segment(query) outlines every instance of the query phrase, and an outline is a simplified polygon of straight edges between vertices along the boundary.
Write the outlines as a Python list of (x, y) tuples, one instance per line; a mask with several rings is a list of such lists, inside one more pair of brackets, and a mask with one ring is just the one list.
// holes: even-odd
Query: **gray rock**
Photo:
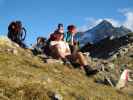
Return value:
[(55, 99), (56, 100), (63, 100), (63, 98), (61, 94), (57, 93), (56, 93), (54, 97)]
[(54, 91), (50, 91), (47, 93), (48, 95), (51, 99), (52, 100), (63, 100), (63, 96), (61, 94), (53, 92)]

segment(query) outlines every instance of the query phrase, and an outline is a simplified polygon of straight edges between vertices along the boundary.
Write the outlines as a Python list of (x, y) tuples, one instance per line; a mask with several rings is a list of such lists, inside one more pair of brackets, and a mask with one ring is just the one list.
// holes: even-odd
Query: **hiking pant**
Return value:
[(71, 55), (67, 56), (67, 58), (68, 58), (70, 62), (74, 63), (78, 63), (82, 66), (84, 66), (88, 65), (88, 62), (84, 55), (83, 56), (82, 52), (79, 52), (75, 53)]
[(79, 49), (77, 45), (69, 45), (70, 49), (72, 54), (76, 53), (80, 50)]

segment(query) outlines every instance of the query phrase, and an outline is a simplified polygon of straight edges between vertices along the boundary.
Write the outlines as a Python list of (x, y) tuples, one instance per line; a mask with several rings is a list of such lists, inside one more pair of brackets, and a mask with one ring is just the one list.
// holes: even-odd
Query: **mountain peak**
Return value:
[(114, 27), (111, 22), (107, 21), (108, 20), (104, 20), (102, 21), (97, 25), (91, 29), (87, 30), (89, 31), (84, 32), (84, 35), (81, 37), (80, 42), (80, 43), (84, 45), (88, 43), (88, 42), (94, 44), (97, 42), (101, 41), (101, 40), (106, 38), (109, 37), (114, 36), (114, 38), (119, 38), (126, 35), (132, 31), (127, 28), (123, 26), (119, 27)]
[(110, 22), (106, 20), (104, 20), (100, 23), (106, 23), (110, 24)]
[(98, 26), (102, 26), (106, 27), (113, 28), (113, 27), (112, 23), (108, 22), (110, 21), (104, 20), (102, 22), (98, 24)]

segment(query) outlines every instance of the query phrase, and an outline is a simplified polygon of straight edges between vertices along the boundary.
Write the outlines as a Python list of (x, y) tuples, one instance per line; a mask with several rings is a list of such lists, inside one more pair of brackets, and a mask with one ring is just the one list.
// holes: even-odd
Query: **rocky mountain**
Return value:
[[(118, 52), (119, 48), (120, 48), (129, 44), (133, 42), (133, 33), (131, 32), (132, 31), (123, 26), (118, 27), (114, 27), (111, 23), (105, 20), (103, 20), (103, 21), (93, 28), (85, 32), (80, 35), (81, 39), (80, 37), (80, 43), (82, 48), (80, 49), (84, 52), (90, 52), (91, 57), (95, 57), (105, 59), (109, 58), (114, 55), (114, 54)], [(128, 35), (131, 33), (132, 35)]]
[(82, 33), (82, 35), (80, 39), (80, 43), (82, 47), (83, 46), (87, 44), (87, 43), (94, 44), (104, 39), (109, 37), (114, 38), (119, 38), (126, 35), (132, 31), (123, 26), (118, 27), (114, 27), (109, 21), (103, 20), (103, 21), (91, 29), (90, 29), (87, 31)]
[(120, 48), (124, 47), (133, 43), (133, 36), (131, 35), (126, 35), (118, 38), (114, 38), (108, 37), (104, 39), (103, 39), (98, 42), (94, 44), (89, 44), (91, 43), (86, 44), (85, 46), (81, 48), (81, 51), (85, 52), (89, 52), (91, 57), (98, 58), (107, 59), (109, 58), (118, 52)]

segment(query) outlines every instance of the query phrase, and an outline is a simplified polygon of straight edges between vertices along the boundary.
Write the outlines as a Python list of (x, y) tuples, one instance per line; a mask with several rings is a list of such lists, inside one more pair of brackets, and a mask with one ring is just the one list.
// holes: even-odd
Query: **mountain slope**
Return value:
[(40, 58), (33, 56), (31, 52), (29, 50), (25, 50), (20, 48), (15, 44), (11, 42), (11, 41), (4, 37), (0, 37), (0, 100), (54, 100), (52, 99), (51, 99), (53, 94), (56, 94), (57, 97), (61, 99), (58, 100), (62, 100), (61, 97), (64, 100), (113, 100), (132, 100), (133, 96), (123, 92), (118, 92), (114, 89), (108, 86), (103, 85), (95, 83), (94, 80), (95, 77), (91, 77), (89, 78), (85, 76), (83, 72), (78, 69), (71, 69), (66, 66), (63, 65), (58, 63), (53, 64), (49, 64), (43, 63), (43, 62)]
[(97, 25), (93, 28), (81, 34), (83, 34), (83, 35), (80, 40), (81, 45), (83, 46), (87, 44), (88, 43), (94, 44), (102, 40), (102, 39), (106, 39), (105, 38), (113, 36), (114, 38), (118, 38), (123, 36), (126, 35), (131, 32), (131, 31), (123, 26), (119, 27), (115, 27), (109, 22), (105, 20), (102, 21), (102, 22)]
[(93, 57), (105, 59), (107, 59), (114, 55), (115, 53), (119, 52), (120, 48), (127, 46), (131, 44), (132, 46), (133, 40), (132, 38), (133, 36), (125, 35), (127, 36), (121, 36), (123, 37), (111, 39), (110, 37), (103, 39), (97, 43), (93, 44), (91, 44), (89, 43), (84, 46), (81, 50), (84, 52), (90, 52), (90, 56)]

